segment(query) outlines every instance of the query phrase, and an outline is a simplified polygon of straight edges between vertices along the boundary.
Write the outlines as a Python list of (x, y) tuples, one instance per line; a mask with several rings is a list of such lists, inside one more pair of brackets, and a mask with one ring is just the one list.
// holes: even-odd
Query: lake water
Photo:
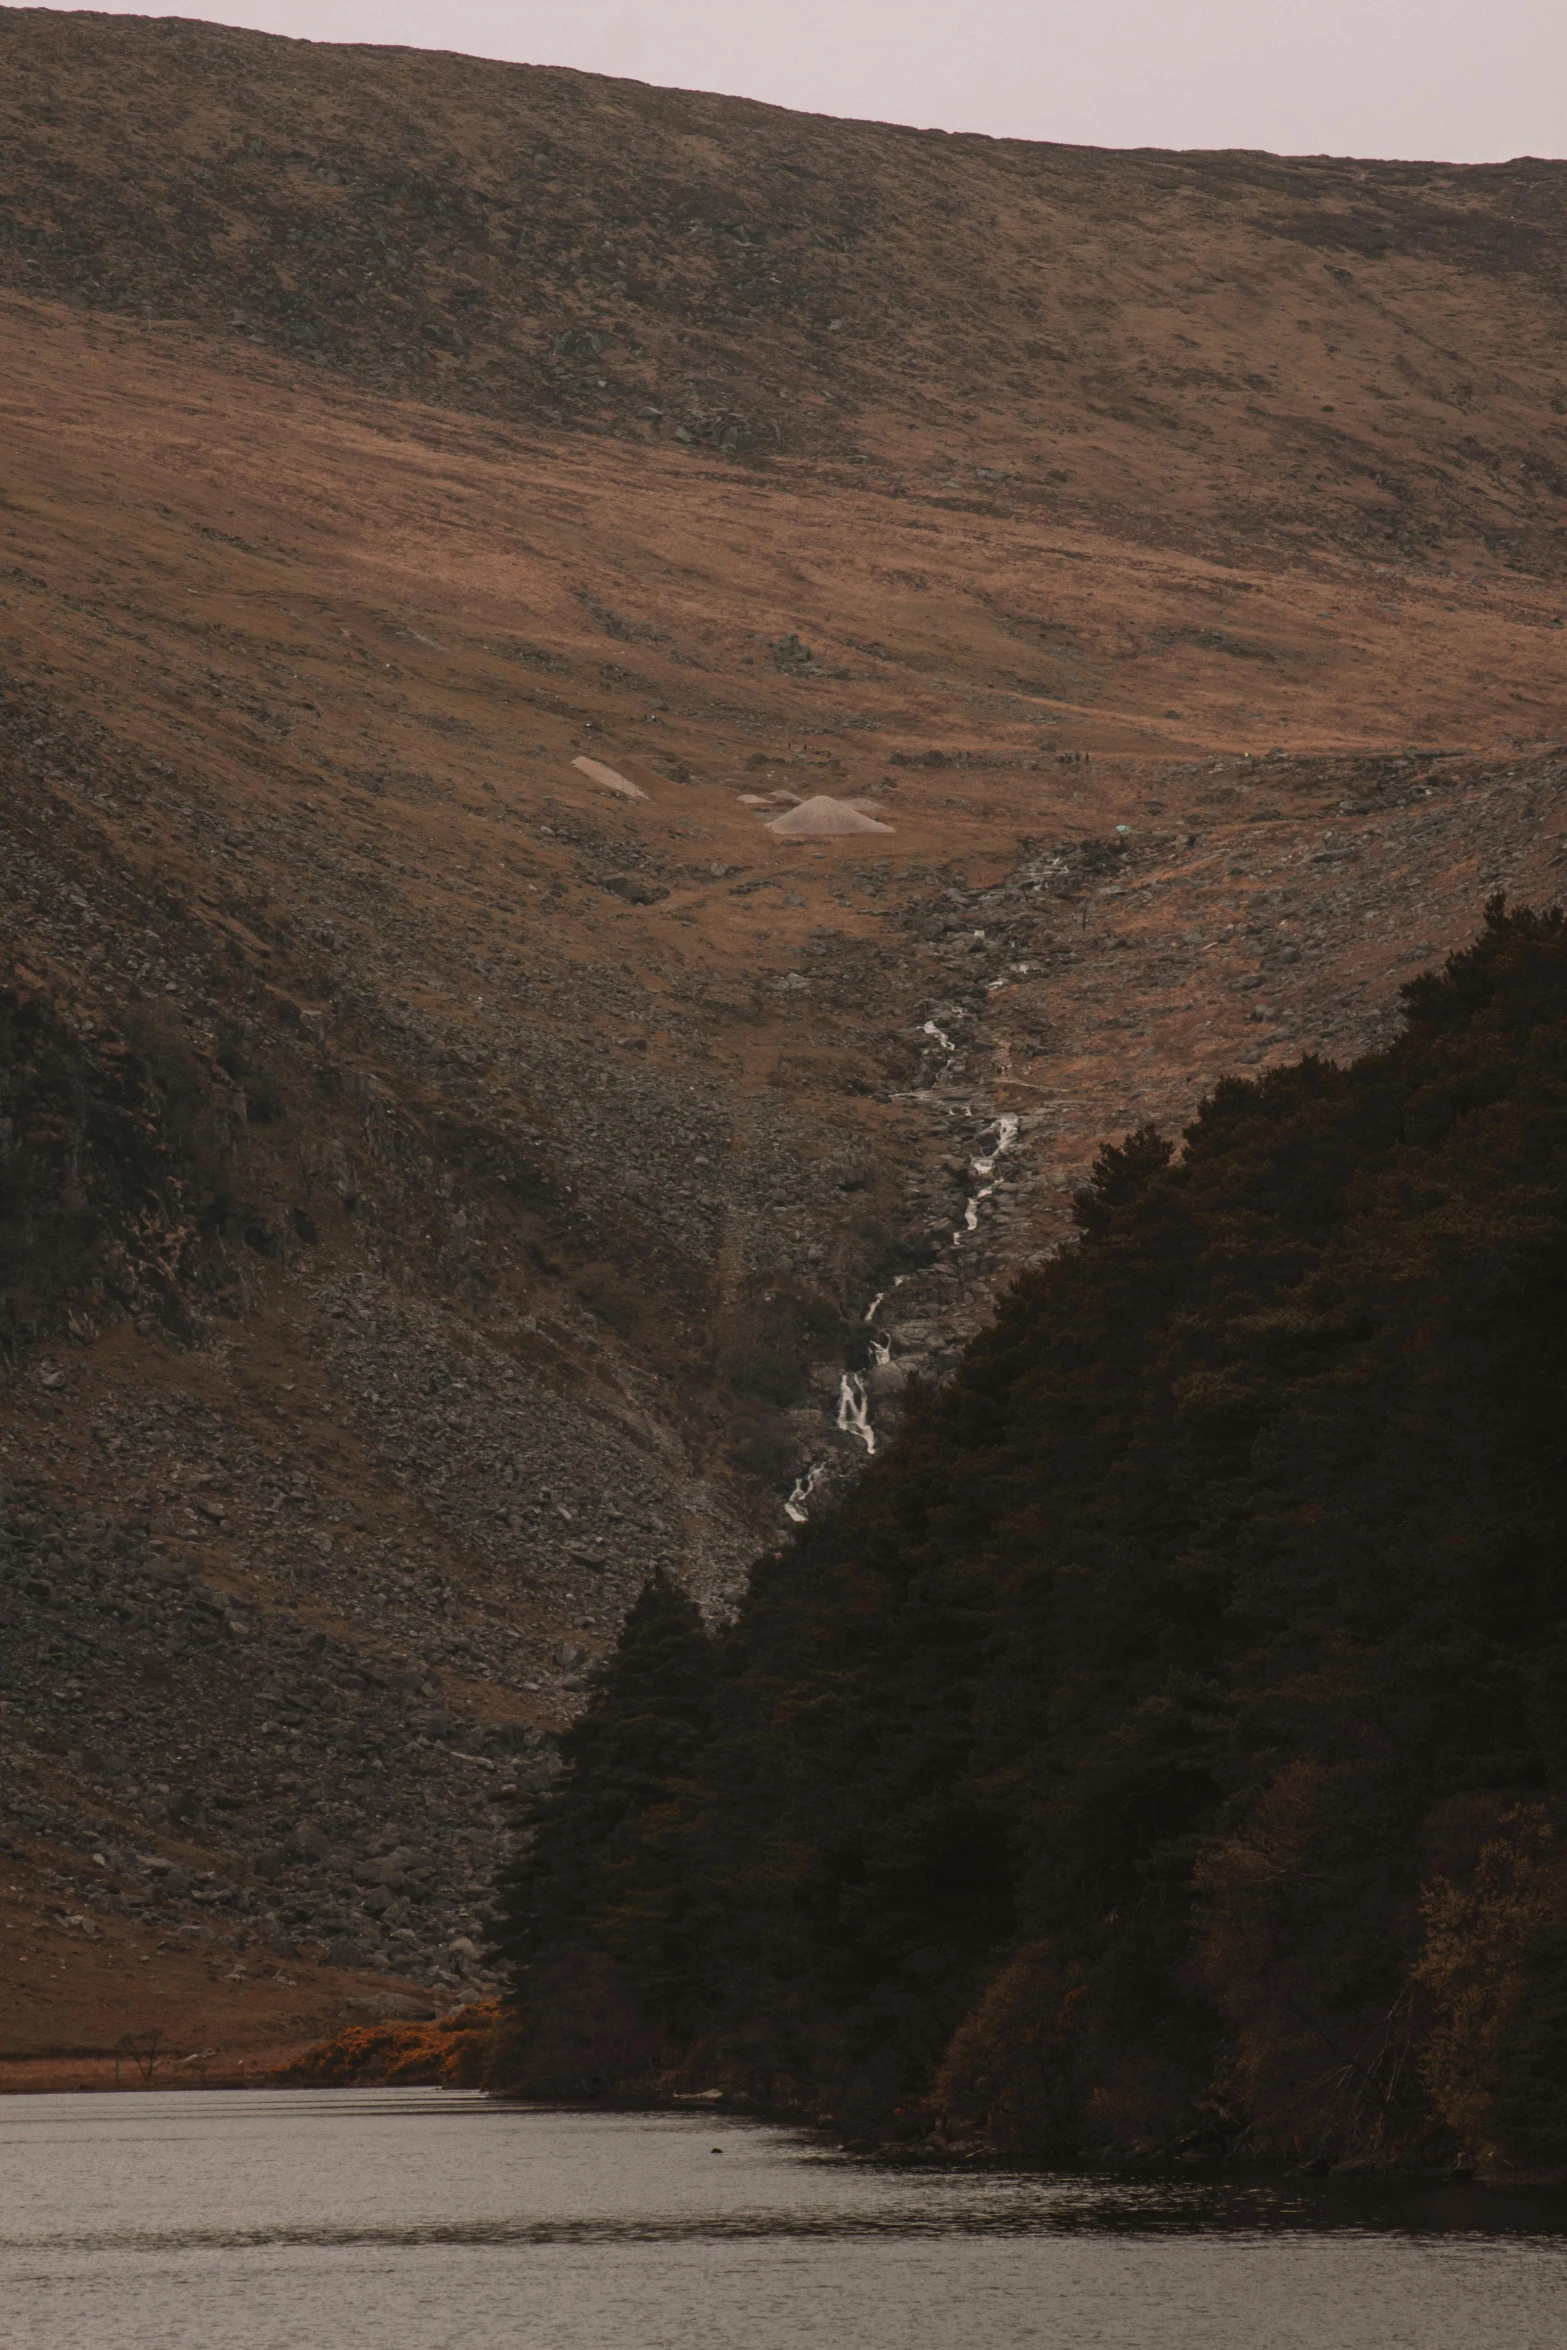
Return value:
[(0, 2336), (8, 2350), (618, 2350), (1170, 2350), (1562, 2350), (1567, 2330), (1567, 2198), (1323, 2181), (1139, 2181), (1039, 2174), (970, 2175), (858, 2162), (797, 2133), (705, 2114), (625, 2116), (496, 2106), (476, 2097), (412, 2090), (25, 2096), (0, 2103)]

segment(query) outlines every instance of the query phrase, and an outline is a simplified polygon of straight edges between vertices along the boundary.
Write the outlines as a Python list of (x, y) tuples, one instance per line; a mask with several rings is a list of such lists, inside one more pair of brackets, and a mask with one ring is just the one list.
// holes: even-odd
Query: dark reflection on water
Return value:
[[(1278, 2232), (1400, 2234), (1415, 2237), (1567, 2237), (1567, 2198), (1555, 2193), (1495, 2195), (1483, 2189), (1358, 2182), (1305, 2195), (1254, 2181), (1195, 2182), (1056, 2174), (1018, 2175), (1010, 2192), (1000, 2194), (967, 2175), (939, 2202), (929, 2193), (930, 2172), (925, 2200), (891, 2200), (876, 2210), (747, 2210), (623, 2218), (483, 2219), (372, 2226), (305, 2224), (228, 2228), (117, 2229), (3, 2238), (14, 2249), (50, 2247), (75, 2251), (256, 2249), (264, 2247), (531, 2246), (784, 2240), (856, 2241), (909, 2237), (1013, 2237), (1066, 2232), (1143, 2236), (1265, 2236)], [(908, 2174), (884, 2171), (907, 2189)]]
[(956, 2172), (853, 2160), (803, 2135), (715, 2115), (563, 2113), (407, 2090), (403, 2092), (35, 2098), (0, 2106), (0, 2246), (6, 2350), (212, 2350), (501, 2350), (791, 2350), (824, 2334), (847, 2350), (1304, 2350), (1557, 2350), (1567, 2339), (1567, 2197), (1373, 2181)]
[(1489, 2238), (1514, 2235), (1567, 2236), (1567, 2196), (1542, 2193), (1496, 2193), (1472, 2186), (1355, 2180), (1274, 2183), (1219, 2178), (1196, 2180), (1103, 2181), (1082, 2205), (1054, 2210), (1051, 2225), (1121, 2233), (1268, 2233), (1294, 2230), (1431, 2236), (1472, 2233)]

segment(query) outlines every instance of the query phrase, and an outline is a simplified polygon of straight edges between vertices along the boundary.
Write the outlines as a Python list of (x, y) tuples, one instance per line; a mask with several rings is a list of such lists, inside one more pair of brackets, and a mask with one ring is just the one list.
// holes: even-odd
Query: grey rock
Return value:
[(664, 900), (670, 894), (667, 888), (649, 883), (634, 875), (619, 873), (601, 878), (600, 887), (628, 903), (636, 905), (651, 905)]

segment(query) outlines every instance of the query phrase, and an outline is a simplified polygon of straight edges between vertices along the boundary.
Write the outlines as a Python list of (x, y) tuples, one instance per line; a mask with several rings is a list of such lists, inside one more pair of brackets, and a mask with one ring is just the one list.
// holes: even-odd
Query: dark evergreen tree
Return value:
[(689, 2019), (695, 1999), (710, 1981), (692, 1869), (692, 1841), (711, 1726), (716, 1652), (696, 1606), (660, 1568), (651, 1575), (626, 1619), (617, 1646), (596, 1675), (588, 1703), (561, 1743), (564, 1771), (544, 1801), (521, 1824), (518, 1856), (501, 1878), (495, 1947), (522, 1996), (541, 1959), (568, 1949), (611, 1959), (650, 2016), (666, 2025)]
[(573, 1748), (573, 1770), (514, 1886), (517, 1952), (573, 1937), (617, 1954), (707, 2054), (877, 2131), (949, 2121), (1037, 2153), (1180, 2142), (1204, 2131), (1258, 2148), (1377, 2151), (1491, 2133), (1536, 2158), (1566, 2145), (1559, 1966), (1567, 1934), (1567, 1420), (1567, 922), (1493, 903), (1478, 943), (1405, 991), (1405, 1034), (1347, 1069), (1314, 1058), (1215, 1090), (1174, 1154), (1148, 1131), (1103, 1151), (1078, 1206), (1079, 1244), (1017, 1282), (944, 1388), (922, 1394), (839, 1510), (757, 1569), (719, 1671), (691, 1628), (651, 1642), (642, 1691), (638, 1620)]

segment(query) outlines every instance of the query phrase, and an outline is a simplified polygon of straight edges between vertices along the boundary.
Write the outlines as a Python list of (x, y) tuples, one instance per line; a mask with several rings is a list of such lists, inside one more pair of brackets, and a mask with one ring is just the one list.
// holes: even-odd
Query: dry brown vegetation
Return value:
[(495, 2042), (505, 2030), (505, 2020), (497, 2006), (461, 2008), (439, 2022), (350, 2026), (301, 2052), (272, 2076), (279, 2084), (307, 2086), (349, 2086), (371, 2084), (471, 2087), (482, 2084)]
[[(407, 1926), (427, 1975), (469, 1919), (496, 1849), (513, 1739), (560, 1723), (651, 1558), (723, 1603), (806, 1462), (860, 1457), (831, 1421), (837, 1374), (871, 1297), (905, 1271), (899, 1357), (939, 1374), (1007, 1272), (1052, 1247), (1099, 1138), (1148, 1117), (1174, 1130), (1224, 1071), (1375, 1040), (1399, 982), (1470, 934), (1489, 887), (1547, 899), (1563, 844), (1561, 170), (1096, 154), (842, 124), (548, 71), (287, 43), (201, 26), (8, 9), (0, 21), (0, 935), (7, 991), (6, 1364), (0, 1419), (14, 1644), (31, 1663), (8, 1724), (22, 1804), (15, 1842), (69, 1881), (95, 1840), (162, 1851), (185, 1798), (208, 1866), (252, 1900), (256, 1933), (391, 1948), (346, 1866), (325, 1889), (255, 1875), (310, 1818), (360, 1866), (380, 1833), (453, 1867)], [(261, 1721), (164, 1648), (148, 1562), (245, 1621)], [(781, 793), (875, 794), (892, 834), (793, 846), (764, 829)], [(1025, 1128), (971, 1247), (949, 1248), (979, 1138), (1003, 1111)], [(41, 1659), (62, 1628), (30, 1581), (64, 1593), (79, 1688)], [(639, 780), (645, 802), (617, 800), (572, 765), (586, 753)], [(371, 1759), (414, 1735), (430, 1747), (392, 1779)]]

